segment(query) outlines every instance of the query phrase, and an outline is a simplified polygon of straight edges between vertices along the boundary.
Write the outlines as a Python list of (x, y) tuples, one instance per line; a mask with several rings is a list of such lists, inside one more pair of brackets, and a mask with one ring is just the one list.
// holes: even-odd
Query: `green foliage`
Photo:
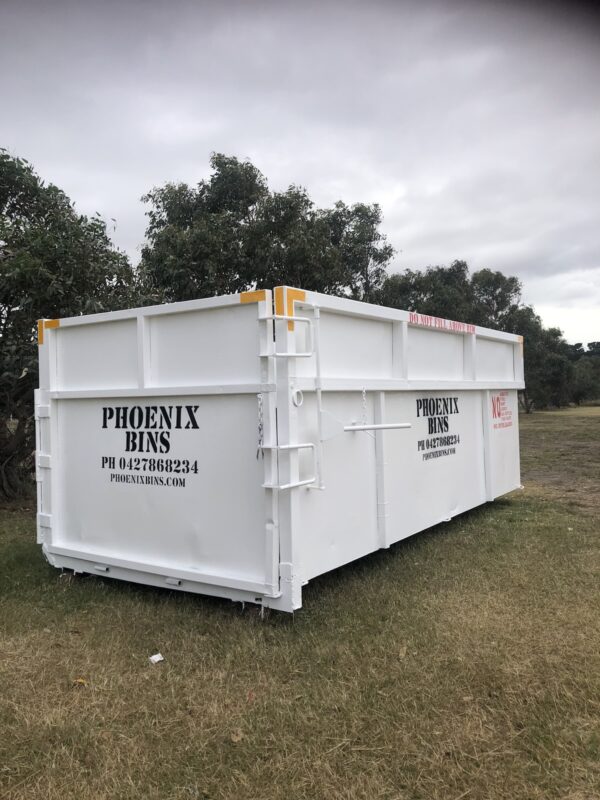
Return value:
[(576, 343), (574, 344), (568, 344), (568, 356), (571, 361), (576, 361), (587, 353), (585, 349), (583, 343)]
[(33, 412), (33, 391), (37, 383), (36, 319), (91, 313), (126, 306), (132, 301), (133, 275), (126, 257), (114, 249), (106, 233), (105, 223), (98, 217), (87, 218), (77, 214), (70, 200), (55, 185), (43, 183), (27, 162), (0, 151), (0, 495), (13, 496), (20, 490), (29, 466), (27, 460), (34, 448)]
[(338, 201), (333, 209), (321, 212), (330, 232), (331, 243), (340, 257), (344, 287), (353, 299), (372, 302), (386, 277), (386, 269), (394, 254), (394, 250), (378, 229), (383, 219), (379, 205), (354, 204), (351, 208)]
[(574, 367), (574, 380), (572, 388), (572, 397), (577, 406), (583, 402), (596, 399), (600, 397), (600, 355), (591, 355), (593, 356), (579, 358)]
[(387, 306), (462, 321), (473, 322), (473, 293), (467, 264), (463, 261), (455, 261), (448, 267), (438, 266), (429, 268), (423, 272), (408, 270), (388, 277), (374, 298), (378, 303)]
[(311, 287), (316, 291), (334, 293), (342, 291), (344, 280), (344, 271), (339, 251), (332, 240), (330, 229), (324, 216), (317, 210), (304, 189), (292, 186), (286, 192), (269, 194), (263, 199), (252, 225), (247, 227), (244, 248), (247, 261), (244, 288), (252, 287), (267, 288), (283, 284)]
[(172, 301), (215, 295), (283, 284), (301, 286), (306, 289), (370, 300), (383, 281), (393, 250), (379, 230), (382, 216), (378, 205), (357, 204), (350, 207), (340, 202), (330, 209), (317, 209), (303, 187), (291, 186), (284, 192), (271, 192), (263, 175), (251, 163), (214, 153), (211, 159), (212, 175), (193, 188), (185, 184), (169, 184), (151, 191), (142, 199), (150, 205), (147, 244), (143, 249), (139, 275), (148, 293)]
[(588, 348), (585, 355), (600, 357), (600, 341), (588, 342)]
[(258, 170), (250, 164), (216, 154), (210, 161), (214, 171), (210, 181), (202, 181), (195, 190), (184, 184), (169, 184), (153, 190), (142, 198), (150, 206), (147, 232), (148, 244), (143, 248), (140, 269), (141, 280), (151, 293), (167, 301), (184, 300), (241, 291), (246, 288), (247, 259), (244, 250), (247, 228), (256, 217), (258, 204), (268, 193), (264, 179)]
[(384, 282), (374, 299), (383, 305), (495, 328), (504, 328), (514, 311), (520, 307), (521, 284), (516, 277), (505, 277), (502, 273), (483, 269), (471, 275), (466, 261), (456, 260), (448, 267), (440, 266), (430, 267), (423, 271), (406, 270), (402, 273), (391, 275)]
[(521, 400), (524, 408), (528, 413), (535, 408), (544, 408), (550, 406), (562, 407), (571, 401), (571, 388), (573, 377), (573, 366), (569, 357), (569, 346), (564, 339), (560, 330), (556, 328), (545, 329), (539, 317), (530, 306), (523, 305), (514, 309), (506, 319), (502, 329), (514, 333), (518, 333), (524, 337), (525, 389), (521, 394)]
[(473, 296), (474, 318), (474, 323), (507, 331), (510, 327), (512, 315), (521, 307), (521, 282), (515, 277), (505, 276), (501, 272), (488, 269), (483, 269), (473, 273), (471, 280), (471, 288)]

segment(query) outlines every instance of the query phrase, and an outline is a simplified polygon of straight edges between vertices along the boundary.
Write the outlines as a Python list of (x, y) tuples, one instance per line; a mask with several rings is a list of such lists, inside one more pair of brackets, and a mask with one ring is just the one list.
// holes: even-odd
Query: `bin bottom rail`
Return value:
[(278, 588), (263, 583), (230, 576), (213, 575), (187, 570), (168, 570), (161, 566), (138, 563), (112, 557), (108, 558), (99, 553), (80, 552), (71, 549), (44, 545), (42, 549), (46, 559), (53, 567), (71, 570), (77, 574), (89, 574), (142, 584), (200, 594), (214, 596), (241, 602), (250, 602), (255, 604), (270, 605), (269, 600), (276, 601), (282, 596)]

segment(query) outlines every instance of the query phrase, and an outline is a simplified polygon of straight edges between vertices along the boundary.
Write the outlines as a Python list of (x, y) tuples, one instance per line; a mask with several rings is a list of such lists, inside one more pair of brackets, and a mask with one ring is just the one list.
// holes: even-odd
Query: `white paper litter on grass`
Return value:
[(161, 653), (157, 653), (151, 656), (150, 655), (149, 660), (152, 664), (156, 664), (165, 660)]

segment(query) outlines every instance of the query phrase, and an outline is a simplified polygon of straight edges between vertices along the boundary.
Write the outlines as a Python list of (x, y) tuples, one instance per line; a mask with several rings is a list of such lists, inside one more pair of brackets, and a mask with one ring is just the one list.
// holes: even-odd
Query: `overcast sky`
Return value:
[(305, 186), (318, 205), (327, 206), (338, 200), (379, 202), (384, 212), (384, 231), (397, 250), (394, 271), (466, 259), (473, 270), (486, 266), (523, 279), (525, 300), (534, 305), (546, 323), (561, 326), (570, 341), (600, 340), (600, 18), (581, 3), (532, 5), (488, 2), (299, 2), (152, 2), (0, 0), (0, 145), (31, 161), (40, 175), (64, 189), (82, 213), (100, 212), (110, 222), (113, 240), (137, 262), (146, 227), (141, 194), (167, 181), (195, 182), (208, 175), (211, 150), (248, 158), (262, 170), (275, 190), (293, 183)]

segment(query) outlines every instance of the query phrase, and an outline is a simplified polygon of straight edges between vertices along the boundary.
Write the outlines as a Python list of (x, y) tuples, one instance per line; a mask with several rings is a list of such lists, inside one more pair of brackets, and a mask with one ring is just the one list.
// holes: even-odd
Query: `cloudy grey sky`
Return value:
[(474, 270), (485, 266), (521, 277), (526, 300), (534, 305), (546, 323), (561, 326), (571, 341), (600, 340), (600, 18), (582, 4), (516, 4), (487, 1), (319, 2), (148, 0), (141, 2), (0, 0), (0, 145), (30, 160), (42, 177), (62, 187), (82, 211), (116, 219), (112, 239), (137, 262), (145, 228), (144, 207), (138, 198), (154, 185), (177, 180), (195, 182), (208, 175), (211, 150), (252, 159), (276, 190), (293, 183), (305, 185), (319, 206), (338, 200), (380, 202), (384, 215), (384, 230), (397, 250), (394, 270), (466, 259)]

